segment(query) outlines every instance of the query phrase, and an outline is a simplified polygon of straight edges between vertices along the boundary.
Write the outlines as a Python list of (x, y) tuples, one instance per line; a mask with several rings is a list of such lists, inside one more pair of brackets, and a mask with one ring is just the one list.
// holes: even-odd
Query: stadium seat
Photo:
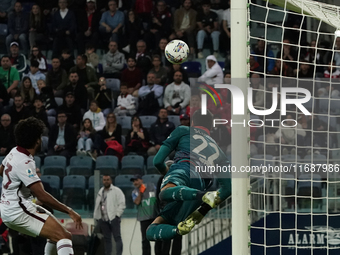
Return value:
[(149, 174), (145, 175), (141, 178), (143, 178), (143, 183), (153, 183), (156, 187), (159, 180), (160, 176), (161, 177), (163, 176), (159, 174)]
[(103, 65), (100, 63), (99, 62), (97, 69), (98, 73), (101, 74), (103, 73)]
[(180, 117), (176, 115), (170, 115), (169, 117), (168, 115), (168, 120), (173, 123), (175, 123), (173, 124), (177, 127), (181, 125), (180, 121)]
[(135, 188), (130, 180), (133, 176), (134, 175), (118, 175), (115, 179), (115, 183), (114, 185), (120, 188), (124, 194), (125, 195), (126, 203), (126, 208), (128, 209), (132, 209), (134, 208), (134, 204), (132, 198), (132, 192)]
[(141, 121), (144, 128), (150, 129), (151, 125), (155, 122), (157, 121), (157, 117), (155, 116), (140, 116)]
[(222, 68), (223, 72), (225, 71), (225, 62), (221, 61), (218, 61), (219, 66)]
[(60, 178), (58, 176), (50, 175), (42, 175), (41, 178), (42, 182), (45, 182), (49, 184), (51, 188), (51, 195), (57, 199), (59, 200), (60, 198)]
[[(88, 181), (88, 186), (87, 201), (89, 208), (89, 210), (93, 211), (95, 203), (95, 199), (94, 199), (97, 194), (94, 194), (94, 176), (90, 176), (90, 177)], [(102, 185), (102, 181), (100, 181), (100, 188)]]
[(146, 172), (148, 175), (151, 174), (159, 174), (159, 172), (155, 167), (153, 163), (154, 156), (149, 156), (147, 159), (147, 168)]
[(304, 157), (304, 161), (307, 163), (312, 163), (325, 164), (327, 163), (327, 159), (325, 155), (319, 154), (313, 154), (313, 156), (310, 154), (309, 154)]
[[(331, 117), (324, 115), (318, 115), (319, 120), (320, 120), (326, 123), (328, 127), (330, 127), (334, 130), (336, 129), (337, 123), (337, 117)], [(329, 125), (331, 126), (328, 126)]]
[(129, 129), (130, 131), (131, 127), (131, 117), (129, 116), (116, 116), (117, 123), (121, 125), (122, 129), (123, 136), (124, 135), (126, 135)]
[(2, 183), (3, 179), (0, 175), (0, 184), (1, 182), (0, 189), (0, 195), (2, 191)]
[(92, 166), (92, 162), (93, 164), (92, 158), (87, 156), (72, 156), (70, 160), (70, 164), (67, 168), (67, 175), (81, 175), (87, 177), (91, 177), (89, 176), (93, 175)]
[(129, 156), (124, 156), (122, 160), (122, 167), (120, 171), (118, 172), (121, 174), (139, 174), (143, 175), (144, 173), (144, 159), (142, 156), (136, 155), (127, 155)]
[(74, 175), (68, 175), (70, 176), (65, 176), (63, 180), (63, 187), (62, 202), (67, 205), (75, 209), (82, 209), (85, 203), (86, 181), (85, 177), (84, 176)]
[(189, 78), (190, 77), (200, 77), (201, 75), (201, 63), (199, 62), (184, 62), (181, 66), (187, 73)]
[(55, 100), (58, 106), (61, 106), (62, 105), (64, 100), (62, 99), (64, 98), (59, 97), (55, 97)]
[(120, 80), (118, 79), (109, 78), (111, 79), (106, 79), (106, 87), (112, 90), (113, 91), (120, 91)]
[(43, 175), (55, 175), (60, 177), (61, 178), (65, 176), (66, 172), (66, 157), (62, 156), (47, 156), (44, 161), (44, 164), (41, 169)]
[(34, 156), (34, 160), (36, 165), (36, 168), (39, 168), (40, 170), (41, 166), (41, 158), (38, 156)]
[(307, 196), (320, 197), (322, 193), (322, 180), (320, 175), (315, 173), (313, 174), (301, 174), (298, 179), (297, 191), (297, 195), (300, 196)]
[(75, 255), (80, 254), (84, 255), (88, 250), (89, 237), (88, 236), (88, 224), (87, 224), (83, 222), (82, 224), (83, 228), (81, 229), (76, 228), (76, 223), (72, 222), (68, 222), (65, 227), (72, 235), (72, 244), (74, 252)]
[(53, 116), (48, 116), (48, 122), (50, 127), (52, 127), (55, 123), (56, 125), (56, 118)]
[(5, 157), (6, 156), (0, 156), (0, 164), (1, 164)]
[(114, 177), (117, 175), (118, 165), (119, 160), (118, 159), (116, 156), (106, 155), (105, 156), (101, 156), (97, 157), (95, 170), (100, 170), (101, 175), (106, 174), (110, 175), (110, 176)]

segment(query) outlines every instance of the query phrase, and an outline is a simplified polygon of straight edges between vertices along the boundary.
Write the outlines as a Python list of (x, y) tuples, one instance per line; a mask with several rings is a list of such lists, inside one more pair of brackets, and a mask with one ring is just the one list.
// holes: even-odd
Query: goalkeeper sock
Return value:
[(194, 189), (184, 186), (178, 186), (174, 187), (168, 188), (160, 192), (159, 196), (162, 201), (168, 201), (166, 202), (177, 201), (198, 200), (202, 200), (202, 198), (205, 193), (196, 189)]
[(174, 237), (178, 235), (177, 232), (177, 227), (175, 226), (170, 225), (166, 224), (151, 224), (148, 228), (146, 234), (147, 239), (150, 241), (169, 240), (173, 239)]

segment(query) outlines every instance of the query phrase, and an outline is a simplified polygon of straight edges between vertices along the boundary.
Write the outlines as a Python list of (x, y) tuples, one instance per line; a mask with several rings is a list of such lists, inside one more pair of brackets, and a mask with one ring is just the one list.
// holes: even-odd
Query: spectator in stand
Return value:
[[(223, 15), (221, 27), (222, 28), (221, 31), (222, 31), (220, 35), (220, 50), (228, 55), (230, 54), (231, 38), (230, 30), (231, 22), (231, 17), (230, 8), (227, 9), (223, 11)], [(230, 0), (228, 2), (228, 3), (230, 7)]]
[(4, 0), (0, 2), (0, 23), (5, 24), (7, 23), (7, 19), (9, 14), (13, 11), (16, 0)]
[(57, 124), (53, 125), (50, 130), (49, 134), (48, 147), (48, 151), (47, 156), (56, 155), (60, 155), (69, 158), (75, 154), (76, 148), (76, 133), (74, 129), (71, 125), (67, 123), (67, 117), (66, 113), (62, 112), (58, 112), (57, 117)]
[(299, 65), (300, 69), (298, 73), (298, 78), (313, 78), (314, 74), (314, 71), (310, 64), (303, 59), (301, 59)]
[(192, 116), (192, 115), (196, 110), (200, 109), (201, 105), (201, 100), (200, 96), (196, 94), (197, 95), (192, 95), (190, 99), (190, 104), (187, 106), (186, 111), (186, 115), (191, 116)]
[[(75, 66), (74, 61), (73, 55), (72, 57), (71, 55), (71, 51), (68, 49), (64, 49), (62, 52), (60, 60), (60, 64), (61, 68), (65, 70), (68, 74), (70, 70), (70, 69)], [(53, 57), (56, 58), (58, 57)]]
[(100, 32), (105, 42), (106, 41), (114, 41), (118, 43), (120, 39), (118, 38), (122, 36), (122, 30), (124, 23), (124, 13), (118, 10), (117, 0), (109, 0), (108, 3), (109, 10), (103, 13), (100, 22), (99, 32)]
[(30, 78), (26, 76), (26, 77), (23, 78), (21, 87), (20, 88), (20, 94), (24, 100), (24, 106), (29, 108), (33, 105), (36, 94), (35, 90), (32, 85), (32, 82)]
[(253, 72), (259, 72), (263, 73), (264, 71), (260, 65), (255, 59), (252, 55), (249, 58), (250, 71)]
[(14, 131), (14, 127), (12, 123), (11, 122), (11, 116), (8, 114), (4, 114), (1, 116), (0, 131), (0, 155), (3, 156), (7, 155), (10, 151), (15, 145)]
[[(322, 64), (324, 64), (323, 60), (319, 51), (316, 52), (316, 40), (312, 40), (310, 44), (310, 49), (309, 47), (305, 55), (304, 60), (308, 62), (316, 65), (316, 73), (321, 73), (323, 72), (323, 68)], [(340, 39), (337, 38), (336, 43), (340, 43)], [(334, 57), (336, 56), (335, 54)], [(340, 61), (340, 58), (339, 59)]]
[(274, 67), (270, 73), (274, 75), (279, 75), (289, 77), (294, 77), (294, 71), (291, 66), (287, 64), (287, 62), (282, 61), (279, 59), (277, 59)]
[(188, 45), (190, 49), (190, 53), (189, 58), (190, 60), (194, 58), (196, 42), (195, 41), (195, 31), (197, 24), (196, 19), (197, 13), (192, 7), (192, 0), (184, 0), (182, 6), (178, 9), (175, 12), (174, 16), (173, 33), (170, 35), (169, 39), (171, 40), (176, 39), (180, 39), (188, 43)]
[[(95, 139), (94, 145), (94, 149), (92, 157), (95, 158), (99, 155), (105, 154), (106, 155), (113, 155), (120, 156), (120, 158), (123, 154), (123, 148), (121, 144), (121, 140), (122, 130), (121, 125), (117, 123), (115, 114), (111, 112), (107, 115), (106, 120), (106, 124), (104, 128), (100, 131), (98, 131), (96, 136)], [(110, 142), (112, 144), (114, 140), (118, 143), (114, 143), (116, 147), (109, 147)]]
[(191, 95), (191, 91), (189, 85), (185, 84), (183, 80), (182, 72), (178, 71), (174, 73), (174, 82), (168, 85), (165, 89), (163, 103), (164, 101), (164, 108), (166, 108), (168, 112), (168, 114), (173, 115), (180, 115), (180, 114), (185, 112), (186, 108), (189, 104), (190, 99)]
[(63, 89), (66, 87), (68, 78), (67, 74), (65, 70), (61, 68), (60, 62), (59, 58), (53, 58), (52, 61), (52, 69), (47, 72), (46, 79), (46, 84), (47, 86), (52, 88), (53, 90), (54, 95), (58, 97), (62, 97), (63, 95)]
[(8, 30), (9, 34), (6, 38), (6, 44), (8, 53), (10, 53), (10, 46), (11, 42), (15, 41), (19, 41), (21, 45), (24, 54), (27, 55), (28, 51), (27, 35), (28, 31), (28, 18), (26, 14), (22, 10), (22, 6), (20, 2), (16, 2), (14, 7), (14, 11), (8, 15)]
[(46, 80), (46, 76), (39, 70), (39, 62), (35, 60), (32, 60), (30, 67), (30, 71), (28, 74), (24, 75), (24, 77), (28, 77), (31, 79), (33, 88), (35, 89), (36, 94), (39, 94), (39, 90), (38, 88), (37, 81), (43, 79), (41, 80)]
[(136, 14), (140, 17), (143, 23), (147, 24), (146, 30), (147, 29), (149, 29), (151, 24), (151, 12), (152, 12), (154, 7), (153, 5), (153, 1), (151, 0), (136, 0), (134, 6)]
[(96, 132), (92, 125), (92, 123), (90, 119), (87, 118), (83, 120), (81, 129), (77, 138), (78, 138), (77, 147), (77, 154), (78, 156), (82, 156), (91, 155), (91, 153)]
[(101, 14), (99, 10), (96, 9), (96, 0), (86, 0), (86, 7), (82, 9), (78, 9), (77, 22), (77, 28), (78, 32), (76, 38), (78, 49), (79, 54), (85, 54), (85, 47), (86, 43), (90, 43), (94, 45), (98, 45), (98, 39), (99, 35), (98, 30), (99, 26), (99, 22), (101, 18)]
[(32, 48), (32, 52), (30, 60), (32, 62), (34, 60), (38, 61), (39, 65), (39, 70), (44, 73), (45, 73), (49, 70), (48, 69), (46, 58), (41, 52), (39, 48), (40, 47), (34, 46)]
[(42, 12), (40, 6), (36, 4), (35, 3), (32, 7), (30, 14), (29, 23), (29, 41), (31, 49), (40, 42), (46, 40), (46, 25), (45, 16)]
[(46, 134), (47, 136), (48, 132), (47, 130), (50, 128), (49, 125), (47, 114), (41, 98), (39, 96), (34, 99), (34, 106), (31, 110), (29, 114), (29, 116), (31, 116), (41, 120), (42, 121), (43, 121), (46, 127)]
[(147, 84), (141, 87), (138, 92), (139, 99), (138, 114), (139, 115), (156, 115), (160, 106), (162, 105), (163, 86), (162, 86), (155, 84), (155, 79), (156, 77), (154, 73), (149, 73), (147, 77)]
[(57, 103), (56, 103), (52, 87), (46, 85), (46, 82), (43, 80), (38, 80), (37, 85), (38, 83), (38, 88), (40, 93), (39, 97), (41, 100), (43, 104), (45, 109), (48, 116), (54, 116), (56, 115)]
[[(269, 47), (266, 46), (266, 44), (265, 40), (261, 39), (259, 39), (256, 46), (253, 50), (251, 54), (254, 55), (254, 58), (256, 62), (258, 62), (261, 68), (261, 70), (266, 70), (268, 73), (272, 71), (275, 65), (274, 55), (273, 51), (269, 49)], [(266, 57), (265, 55), (266, 53)]]
[(127, 155), (131, 152), (135, 153), (142, 156), (146, 156), (147, 155), (147, 151), (149, 147), (149, 134), (146, 128), (144, 128), (140, 119), (137, 115), (136, 115), (132, 117), (131, 122), (131, 129), (128, 133), (126, 137), (125, 155)]
[(81, 117), (82, 115), (80, 106), (75, 103), (75, 97), (73, 93), (72, 92), (68, 92), (67, 94), (66, 92), (65, 99), (63, 105), (59, 106), (57, 112), (62, 112), (66, 113), (67, 117), (67, 122), (72, 125), (75, 130), (79, 130), (80, 125), (81, 121)]
[(289, 44), (291, 44), (290, 40), (286, 38), (286, 39), (283, 40), (283, 45), (282, 47), (283, 51), (279, 51), (276, 56), (276, 58), (279, 58), (283, 60), (283, 63), (289, 66), (294, 70), (297, 68), (297, 53), (295, 49)]
[(224, 77), (222, 68), (219, 65), (214, 55), (211, 55), (206, 58), (206, 71), (203, 75), (198, 78), (198, 82), (202, 82), (207, 84), (210, 85), (219, 84), (223, 84), (223, 79)]
[(61, 51), (65, 44), (67, 45), (68, 49), (73, 50), (73, 41), (75, 37), (76, 31), (76, 19), (73, 11), (67, 8), (67, 0), (59, 0), (58, 4), (60, 8), (54, 14), (52, 20), (52, 27), (53, 43), (53, 56), (60, 56)]
[(98, 70), (97, 69), (99, 62), (99, 57), (96, 53), (95, 50), (95, 46), (93, 44), (89, 43), (85, 46), (86, 50), (85, 54), (87, 57), (88, 61), (87, 65), (88, 65), (94, 69), (94, 70)]
[(324, 78), (326, 78), (329, 83), (321, 83), (321, 88), (318, 89), (318, 96), (327, 97), (331, 96), (332, 98), (340, 96), (340, 92), (338, 87), (336, 83), (333, 81), (337, 81), (340, 77), (340, 70), (335, 66), (336, 62), (335, 61), (331, 62), (330, 60), (327, 70), (324, 71)]
[(183, 126), (187, 126), (190, 127), (190, 117), (186, 114), (181, 114), (180, 117), (180, 122), (181, 124), (179, 125)]
[(94, 99), (94, 92), (96, 85), (97, 87), (98, 80), (95, 71), (92, 67), (86, 65), (87, 63), (87, 56), (83, 54), (76, 57), (76, 66), (70, 69), (70, 73), (77, 73), (79, 78), (78, 83), (85, 86), (87, 90), (89, 99), (92, 100)]
[(252, 89), (253, 89), (253, 95), (252, 102), (254, 107), (257, 106), (256, 108), (259, 109), (263, 109), (264, 105), (264, 103), (265, 93), (263, 84), (261, 84), (262, 80), (260, 75), (256, 73), (252, 73), (251, 76), (250, 80)]
[(0, 79), (0, 115), (2, 115), (5, 110), (5, 106), (6, 108), (9, 102), (10, 98), (10, 97), (5, 86), (4, 85), (1, 81)]
[(166, 59), (165, 54), (165, 48), (168, 43), (168, 39), (166, 38), (161, 38), (158, 45), (158, 48), (152, 52), (154, 56), (155, 55), (158, 55), (161, 59), (161, 65), (164, 67), (170, 67), (171, 65), (171, 63)]
[(123, 70), (125, 62), (125, 57), (123, 53), (119, 52), (117, 42), (113, 41), (111, 41), (108, 46), (109, 48), (109, 52), (103, 56), (103, 72), (104, 72), (103, 76), (106, 78), (115, 78), (120, 79), (122, 70)]
[(126, 40), (127, 45), (122, 49), (128, 53), (132, 52), (136, 52), (136, 45), (137, 43), (141, 38), (144, 33), (144, 30), (143, 25), (141, 19), (137, 16), (136, 15), (134, 10), (129, 10), (128, 13), (127, 18), (125, 21), (125, 35), (127, 39)]
[(68, 92), (70, 92), (74, 95), (75, 99), (75, 103), (83, 109), (87, 109), (87, 104), (88, 94), (85, 86), (84, 85), (79, 83), (79, 77), (77, 73), (78, 72), (70, 72), (69, 77), (69, 84), (65, 87), (64, 92), (65, 96)]
[(93, 128), (97, 131), (99, 131), (103, 129), (106, 123), (105, 120), (103, 113), (102, 114), (100, 107), (99, 109), (97, 101), (93, 100), (92, 100), (90, 104), (90, 108), (89, 111), (86, 112), (83, 117), (83, 120), (88, 119), (90, 119), (92, 123)]
[(118, 98), (118, 101), (116, 109), (115, 107), (114, 113), (119, 116), (124, 116), (129, 115), (127, 116), (132, 116), (136, 113), (135, 104), (135, 98), (131, 95), (129, 94), (127, 85), (124, 83), (122, 83), (120, 87), (120, 90), (121, 92)]
[(146, 42), (148, 47), (151, 49), (156, 48), (161, 38), (164, 37), (168, 38), (169, 37), (171, 33), (172, 23), (172, 16), (170, 11), (167, 7), (166, 3), (162, 0), (160, 0), (155, 4), (157, 5), (156, 9), (152, 12), (151, 16), (152, 18), (149, 29), (147, 30), (145, 35), (144, 38)]
[(202, 7), (203, 11), (198, 13), (197, 16), (197, 22), (198, 30), (196, 41), (197, 39), (198, 57), (199, 58), (204, 58), (202, 51), (203, 49), (204, 41), (207, 36), (211, 37), (213, 44), (214, 55), (216, 59), (218, 57), (219, 43), (219, 37), (220, 35), (218, 21), (218, 15), (214, 12), (210, 10), (210, 0), (203, 0), (202, 3)]
[(152, 63), (150, 54), (148, 53), (146, 49), (146, 45), (145, 41), (141, 40), (140, 39), (137, 43), (137, 52), (132, 56), (135, 56), (136, 62), (136, 67), (140, 69), (142, 71), (143, 75), (143, 79), (145, 79), (149, 71), (152, 67)]
[(153, 73), (154, 73), (156, 77), (155, 79), (155, 83), (160, 85), (163, 86), (165, 85), (168, 73), (166, 68), (161, 66), (161, 57), (158, 55), (154, 55), (152, 56), (152, 60), (153, 68), (148, 72)]
[(20, 94), (16, 94), (14, 98), (14, 104), (9, 110), (9, 114), (11, 117), (12, 124), (15, 126), (19, 121), (28, 117), (29, 117), (29, 112), (28, 108), (24, 106), (24, 100)]
[(58, 10), (58, 0), (48, 0), (50, 1), (42, 0), (36, 0), (35, 2), (39, 5), (44, 15), (47, 22), (51, 22), (51, 16), (54, 12)]
[(167, 81), (166, 84), (169, 84), (173, 82), (174, 80), (174, 73), (178, 71), (180, 71), (182, 74), (183, 78), (183, 82), (187, 84), (189, 84), (188, 74), (187, 74), (186, 70), (182, 68), (180, 64), (172, 64), (168, 73)]
[(121, 82), (121, 84), (124, 83), (127, 85), (128, 89), (128, 93), (134, 96), (134, 97), (138, 97), (138, 91), (142, 84), (143, 76), (143, 75), (140, 69), (136, 67), (136, 59), (133, 57), (128, 57), (127, 64), (127, 68), (122, 71)]
[(4, 55), (1, 59), (0, 76), (0, 80), (7, 90), (7, 93), (13, 97), (17, 91), (17, 88), (19, 83), (20, 77), (19, 73), (16, 68), (11, 66), (11, 62), (9, 57)]
[(154, 155), (156, 155), (162, 144), (170, 135), (173, 130), (175, 129), (175, 125), (171, 122), (168, 120), (168, 116), (167, 109), (163, 108), (162, 107), (159, 111), (158, 118), (156, 122), (151, 125), (150, 130), (150, 142), (153, 146), (149, 148), (147, 152), (149, 156)]
[(106, 81), (105, 77), (100, 77), (99, 80), (98, 86), (95, 87), (95, 98), (94, 98), (98, 103), (99, 108), (101, 108), (104, 115), (105, 118), (109, 112), (110, 113), (112, 110), (112, 96), (111, 89), (108, 89), (106, 86)]
[(15, 67), (21, 75), (26, 71), (27, 67), (27, 63), (25, 55), (19, 53), (19, 44), (16, 42), (12, 42), (10, 45), (10, 55), (9, 55), (11, 63), (12, 63), (12, 67)]

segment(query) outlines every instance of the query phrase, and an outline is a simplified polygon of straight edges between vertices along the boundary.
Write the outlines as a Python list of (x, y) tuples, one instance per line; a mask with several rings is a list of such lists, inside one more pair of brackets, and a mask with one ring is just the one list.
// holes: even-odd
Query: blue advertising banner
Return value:
[[(251, 254), (258, 255), (331, 255), (340, 254), (340, 215), (323, 215), (313, 214), (315, 215), (289, 213), (285, 214), (273, 213), (253, 224), (251, 231)], [(215, 255), (224, 254), (231, 254), (231, 237), (230, 237), (200, 254), (205, 255), (213, 254)]]

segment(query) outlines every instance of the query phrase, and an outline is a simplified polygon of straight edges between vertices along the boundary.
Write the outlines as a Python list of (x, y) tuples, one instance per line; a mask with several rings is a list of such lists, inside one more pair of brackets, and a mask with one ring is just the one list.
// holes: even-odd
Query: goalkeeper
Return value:
[[(216, 174), (220, 187), (219, 191), (205, 192), (212, 182), (212, 178), (203, 178), (203, 174), (195, 170), (195, 166), (229, 165), (229, 161), (225, 155), (213, 139), (209, 135), (213, 120), (213, 116), (209, 111), (207, 115), (201, 115), (199, 109), (193, 114), (191, 127), (183, 126), (176, 128), (164, 142), (154, 159), (154, 163), (156, 167), (164, 176), (159, 196), (161, 200), (167, 203), (159, 215), (147, 229), (147, 236), (148, 240), (166, 240), (174, 238), (177, 235), (184, 235), (190, 232), (195, 225), (199, 223), (208, 212), (219, 204), (231, 194), (231, 181), (229, 175), (222, 173)], [(163, 162), (166, 158), (174, 149), (176, 152), (173, 164), (169, 167)]]

